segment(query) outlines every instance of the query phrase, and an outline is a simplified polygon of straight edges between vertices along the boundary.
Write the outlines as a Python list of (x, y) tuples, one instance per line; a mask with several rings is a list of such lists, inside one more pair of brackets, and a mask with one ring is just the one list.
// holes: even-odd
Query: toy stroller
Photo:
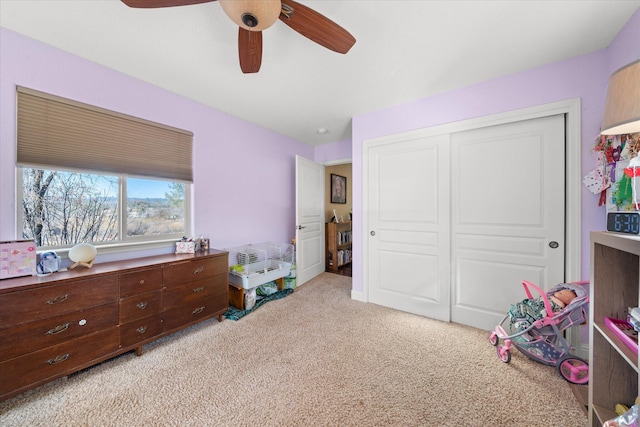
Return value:
[[(582, 285), (589, 282), (565, 283), (557, 285), (545, 293), (537, 286), (527, 281), (522, 281), (528, 300), (534, 300), (530, 288), (536, 290), (541, 296), (538, 301), (543, 307), (543, 312), (538, 319), (513, 318), (513, 308), (501, 321), (489, 335), (489, 340), (497, 349), (498, 356), (502, 362), (509, 363), (511, 359), (510, 349), (512, 344), (526, 356), (540, 363), (556, 367), (557, 371), (562, 378), (571, 383), (578, 384), (587, 384), (589, 379), (588, 370), (588, 363), (579, 357), (571, 355), (572, 347), (563, 335), (563, 331), (575, 324), (583, 324), (588, 317), (586, 305), (589, 301), (587, 292)], [(550, 301), (552, 294), (564, 289), (568, 289), (575, 292), (576, 296), (568, 305), (556, 311), (552, 310), (555, 305)], [(499, 345), (500, 340), (504, 340), (504, 345)]]

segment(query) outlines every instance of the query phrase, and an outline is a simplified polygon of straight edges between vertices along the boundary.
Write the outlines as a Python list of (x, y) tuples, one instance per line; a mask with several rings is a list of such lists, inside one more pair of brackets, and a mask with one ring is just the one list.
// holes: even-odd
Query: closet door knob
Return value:
[(375, 231), (371, 231), (370, 234), (371, 236), (375, 236), (376, 232), (375, 234)]

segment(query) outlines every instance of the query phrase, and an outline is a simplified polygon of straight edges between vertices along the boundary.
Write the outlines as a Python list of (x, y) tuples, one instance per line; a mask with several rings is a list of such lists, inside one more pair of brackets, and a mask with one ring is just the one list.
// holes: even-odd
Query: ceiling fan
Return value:
[[(292, 0), (218, 0), (224, 11), (239, 27), (238, 44), (240, 67), (244, 73), (256, 73), (260, 70), (262, 55), (262, 31), (274, 24), (278, 18), (288, 26), (309, 39), (333, 51), (344, 54), (348, 52), (355, 43), (355, 38), (343, 28), (319, 13), (307, 7)], [(209, 2), (217, 0), (120, 0), (128, 6), (135, 8), (157, 8), (190, 5)]]

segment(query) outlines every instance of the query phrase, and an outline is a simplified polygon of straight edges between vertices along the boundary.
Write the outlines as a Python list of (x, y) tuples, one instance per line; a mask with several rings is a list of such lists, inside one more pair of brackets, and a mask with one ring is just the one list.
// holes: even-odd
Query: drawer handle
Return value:
[(63, 294), (65, 295), (60, 295), (51, 300), (48, 300), (47, 303), (51, 305), (56, 304), (63, 302), (68, 299), (68, 294)]
[(202, 291), (204, 291), (204, 287), (197, 287), (199, 288), (195, 288), (191, 291), (194, 293), (204, 292)]
[(142, 310), (146, 308), (148, 304), (147, 302), (141, 302), (136, 305), (136, 307)]
[(202, 266), (197, 267), (193, 272), (192, 274), (195, 275), (200, 273), (204, 270), (204, 266), (200, 265)]
[(67, 323), (56, 326), (55, 328), (48, 330), (45, 335), (54, 335), (63, 332), (69, 328), (70, 323)]
[(46, 363), (50, 364), (51, 365), (57, 364), (65, 361), (69, 358), (70, 354), (68, 353), (67, 353), (63, 355), (59, 355), (46, 361)]
[(205, 308), (205, 306), (202, 306), (197, 308), (191, 313), (194, 315), (195, 315), (199, 314), (203, 312)]
[(136, 332), (137, 332), (141, 334), (145, 333), (147, 329), (147, 327), (146, 326), (142, 326), (138, 328), (137, 327)]
[(140, 285), (143, 285), (145, 282), (144, 278), (143, 280), (142, 278), (139, 282)]

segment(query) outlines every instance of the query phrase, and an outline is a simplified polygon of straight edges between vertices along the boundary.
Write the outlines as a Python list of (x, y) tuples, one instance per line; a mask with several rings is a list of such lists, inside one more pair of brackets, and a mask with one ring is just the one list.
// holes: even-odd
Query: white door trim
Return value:
[(328, 161), (322, 163), (325, 167), (328, 166), (333, 166), (347, 164), (351, 164), (352, 162), (352, 158), (346, 158), (344, 159), (343, 159)]
[[(404, 140), (457, 132), (560, 114), (565, 114), (566, 140), (565, 198), (565, 206), (566, 218), (571, 218), (571, 221), (566, 221), (566, 229), (565, 280), (569, 282), (581, 280), (581, 182), (581, 136), (580, 125), (581, 121), (580, 98), (574, 98), (565, 100), (487, 116), (465, 120), (367, 140), (363, 140), (362, 149), (363, 188), (362, 201), (362, 208), (366, 209), (369, 201), (367, 184), (369, 175), (368, 164), (368, 149), (374, 145), (388, 143), (399, 138)], [(362, 216), (361, 232), (363, 237), (362, 247), (363, 253), (363, 288), (361, 294), (352, 292), (352, 298), (362, 301), (369, 302), (368, 270), (369, 260), (368, 246), (365, 241), (369, 231), (368, 214), (365, 210)]]

